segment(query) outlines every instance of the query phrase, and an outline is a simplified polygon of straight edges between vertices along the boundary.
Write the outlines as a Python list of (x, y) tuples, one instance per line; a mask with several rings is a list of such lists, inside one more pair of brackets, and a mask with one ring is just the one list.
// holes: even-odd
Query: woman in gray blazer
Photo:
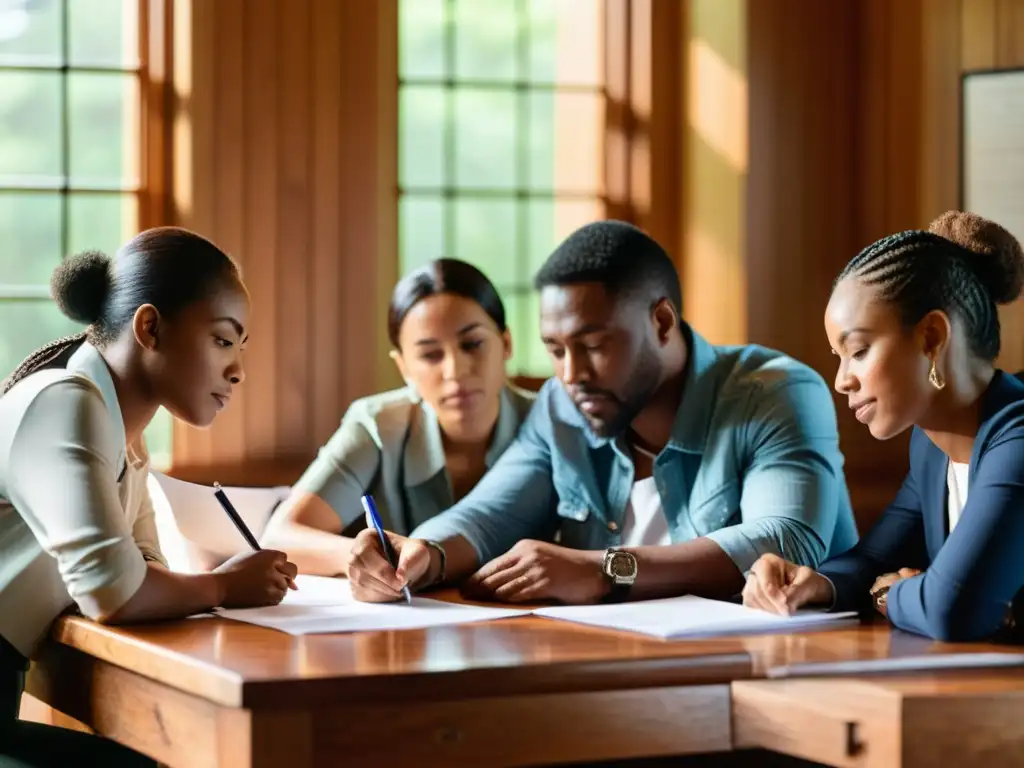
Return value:
[(271, 549), (287, 545), (289, 557), (305, 574), (346, 575), (351, 538), (364, 524), (360, 497), (368, 493), (374, 497), (386, 529), (406, 535), (418, 525), (449, 507), (471, 490), (509, 445), (533, 402), (533, 395), (508, 384), (505, 367), (513, 349), (503, 304), (492, 283), (476, 267), (455, 259), (438, 259), (404, 277), (394, 289), (389, 308), (388, 327), (393, 359), (408, 386), (355, 401), (342, 419), (341, 425), (271, 518), (262, 539)]

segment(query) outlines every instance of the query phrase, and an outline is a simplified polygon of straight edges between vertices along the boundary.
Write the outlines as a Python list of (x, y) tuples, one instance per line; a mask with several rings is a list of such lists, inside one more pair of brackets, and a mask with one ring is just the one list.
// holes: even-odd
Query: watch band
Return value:
[(443, 546), (439, 543), (435, 541), (426, 539), (419, 540), (430, 548), (435, 550), (439, 554), (440, 568), (438, 576), (432, 581), (422, 586), (422, 588), (429, 588), (445, 582), (447, 576), (446, 571), (446, 553)]

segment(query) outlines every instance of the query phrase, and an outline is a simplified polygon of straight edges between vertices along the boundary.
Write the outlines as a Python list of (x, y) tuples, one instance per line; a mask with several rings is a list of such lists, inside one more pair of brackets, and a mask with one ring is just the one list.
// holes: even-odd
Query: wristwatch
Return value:
[(637, 576), (638, 566), (636, 557), (630, 552), (615, 548), (608, 548), (605, 553), (602, 566), (603, 573), (611, 583), (611, 588), (605, 599), (606, 602), (619, 602), (627, 598)]
[(886, 585), (870, 593), (876, 608), (882, 609), (887, 607), (887, 596), (890, 589), (890, 585)]

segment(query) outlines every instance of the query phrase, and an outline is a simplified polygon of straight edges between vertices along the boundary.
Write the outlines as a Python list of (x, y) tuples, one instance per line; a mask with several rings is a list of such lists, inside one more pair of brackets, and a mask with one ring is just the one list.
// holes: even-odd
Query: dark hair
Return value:
[(648, 296), (654, 301), (666, 297), (681, 316), (682, 297), (678, 273), (672, 261), (663, 248), (652, 238), (637, 227), (621, 221), (605, 220), (584, 225), (571, 234), (557, 247), (534, 277), (535, 288), (539, 290), (552, 285), (559, 286), (589, 282), (601, 283), (611, 295), (636, 294)]
[(116, 339), (131, 322), (138, 308), (145, 304), (153, 304), (164, 316), (172, 316), (182, 309), (210, 295), (226, 279), (239, 277), (238, 267), (227, 255), (208, 240), (188, 230), (175, 227), (159, 227), (142, 232), (123, 245), (112, 260), (99, 251), (88, 251), (66, 258), (51, 274), (51, 293), (58, 307), (70, 319), (88, 325), (86, 331), (51, 342), (29, 355), (3, 383), (2, 392), (6, 393), (19, 380), (39, 369), (64, 365), (74, 351), (86, 340), (100, 347)]
[(424, 299), (437, 294), (448, 293), (464, 297), (477, 303), (494, 322), (501, 333), (507, 328), (504, 305), (492, 282), (476, 267), (464, 261), (448, 258), (441, 258), (413, 271), (401, 279), (394, 288), (388, 309), (388, 335), (393, 347), (399, 348), (399, 332), (405, 318), (415, 305)]
[(864, 249), (848, 263), (835, 282), (853, 276), (878, 288), (883, 298), (897, 305), (904, 324), (913, 326), (930, 311), (939, 310), (959, 317), (965, 322), (971, 350), (981, 359), (993, 361), (1000, 352), (1000, 325), (996, 305), (1010, 303), (1019, 296), (1024, 285), (1024, 254), (1018, 241), (1001, 226), (974, 214), (950, 210), (932, 222), (928, 231), (910, 230), (885, 237)]

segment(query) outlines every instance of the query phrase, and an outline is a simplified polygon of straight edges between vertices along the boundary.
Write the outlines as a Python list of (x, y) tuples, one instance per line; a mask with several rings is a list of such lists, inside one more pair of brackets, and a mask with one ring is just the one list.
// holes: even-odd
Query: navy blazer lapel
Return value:
[(932, 475), (928, 480), (928, 489), (932, 497), (924, 507), (925, 515), (926, 539), (929, 561), (934, 561), (949, 534), (948, 505), (948, 470), (949, 458), (933, 444), (934, 458), (929, 464), (929, 471)]

